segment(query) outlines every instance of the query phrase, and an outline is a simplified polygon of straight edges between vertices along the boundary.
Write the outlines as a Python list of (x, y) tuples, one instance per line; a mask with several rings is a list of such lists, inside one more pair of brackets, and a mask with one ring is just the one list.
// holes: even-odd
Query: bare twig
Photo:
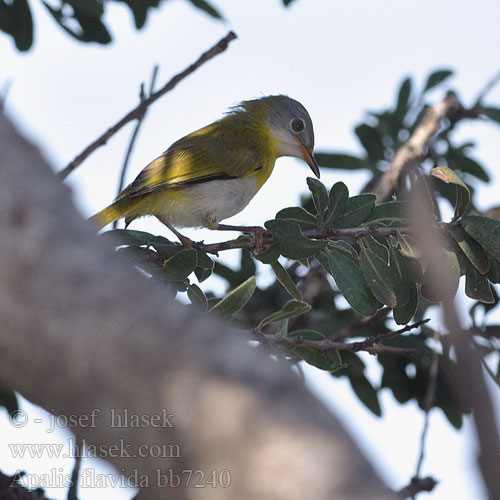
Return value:
[[(396, 236), (399, 234), (408, 234), (410, 230), (406, 227), (380, 227), (371, 225), (364, 227), (340, 229), (328, 228), (320, 228), (303, 231), (304, 236), (315, 239), (324, 239), (337, 240), (356, 239), (364, 235), (381, 236), (385, 237), (392, 236)], [(249, 237), (239, 237), (235, 239), (223, 242), (208, 244), (201, 242), (195, 243), (196, 246), (208, 253), (216, 254), (221, 251), (232, 249), (238, 249), (242, 248), (250, 250), (256, 250), (256, 240)], [(268, 247), (274, 243), (274, 239), (270, 233), (264, 232), (262, 236), (264, 247)]]
[[(122, 167), (118, 186), (117, 195), (122, 191), (124, 184), (129, 162), (133, 148), (144, 119), (148, 107), (144, 107), (142, 113), (138, 116), (136, 126), (131, 137)], [(153, 71), (148, 96), (152, 95), (155, 84), (159, 66), (155, 64)], [(144, 83), (142, 83), (140, 89), (140, 102), (142, 105), (147, 98), (144, 92)], [(113, 228), (116, 229), (118, 220), (113, 221)]]
[(405, 355), (422, 354), (426, 352), (418, 349), (408, 349), (385, 345), (380, 343), (382, 341), (404, 333), (416, 328), (430, 320), (426, 319), (406, 326), (396, 331), (392, 331), (369, 338), (361, 342), (356, 342), (348, 343), (338, 342), (328, 339), (317, 341), (306, 340), (301, 337), (282, 337), (275, 335), (262, 335), (267, 341), (271, 341), (277, 344), (292, 347), (304, 347), (312, 349), (319, 352), (325, 352), (331, 350), (348, 351), (355, 352), (364, 351), (374, 355), (381, 353), (401, 354)]
[(479, 93), (474, 105), (473, 106), (474, 108), (482, 106), (482, 102), (486, 96), (500, 81), (500, 69), (487, 83), (484, 87)]
[[(429, 380), (423, 404), (423, 408), (425, 412), (424, 423), (420, 439), (420, 448), (419, 457), (417, 463), (415, 475), (412, 479), (411, 484), (416, 484), (424, 479), (420, 477), (421, 470), (425, 456), (425, 449), (426, 441), (429, 425), (430, 410), (434, 400), (437, 381), (438, 367), (438, 353), (436, 347), (433, 350), (431, 366), (429, 372)], [(434, 333), (434, 339), (436, 343), (439, 339), (439, 331), (436, 329)], [(417, 491), (413, 495), (414, 498)]]
[(197, 60), (184, 70), (176, 75), (159, 90), (151, 95), (143, 102), (142, 102), (88, 146), (72, 161), (62, 170), (57, 174), (60, 179), (64, 179), (74, 170), (92, 153), (97, 149), (102, 146), (119, 130), (129, 122), (140, 117), (146, 108), (166, 93), (174, 88), (178, 83), (198, 69), (202, 65), (217, 55), (223, 52), (227, 49), (229, 43), (237, 37), (235, 33), (231, 31), (211, 48), (202, 54)]
[(67, 500), (78, 500), (78, 495), (77, 495), (80, 473), (81, 462), (83, 451), (84, 442), (80, 439), (79, 442), (75, 444), (74, 448), (75, 456), (75, 460), (71, 476), (70, 487), (69, 485), (67, 496)]
[(376, 323), (387, 316), (392, 309), (389, 307), (384, 307), (379, 309), (375, 315), (368, 317), (363, 317), (358, 321), (348, 326), (336, 334), (331, 337), (332, 340), (338, 341), (342, 341), (348, 338), (354, 336), (358, 332), (363, 329)]

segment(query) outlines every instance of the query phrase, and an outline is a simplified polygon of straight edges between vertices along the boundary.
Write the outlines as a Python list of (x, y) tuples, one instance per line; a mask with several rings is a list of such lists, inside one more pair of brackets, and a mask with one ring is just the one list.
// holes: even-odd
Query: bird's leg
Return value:
[(160, 216), (156, 216), (158, 220), (170, 229), (175, 235), (179, 240), (184, 247), (188, 248), (192, 248), (194, 244), (194, 241), (187, 237), (182, 234), (178, 231), (165, 219)]
[(221, 224), (218, 224), (216, 228), (218, 230), (224, 230), (237, 231), (254, 234), (255, 240), (255, 246), (257, 253), (262, 253), (263, 249), (264, 236), (267, 232), (265, 228), (258, 226), (237, 226)]

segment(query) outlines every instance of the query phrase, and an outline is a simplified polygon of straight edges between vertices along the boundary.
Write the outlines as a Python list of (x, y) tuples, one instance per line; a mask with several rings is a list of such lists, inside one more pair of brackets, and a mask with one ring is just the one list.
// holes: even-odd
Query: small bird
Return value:
[(125, 217), (126, 226), (136, 218), (147, 215), (154, 215), (173, 232), (185, 246), (192, 246), (193, 242), (177, 231), (176, 227), (206, 227), (211, 229), (240, 230), (257, 233), (263, 228), (220, 225), (221, 221), (242, 211), (271, 175), (277, 158), (284, 156), (296, 157), (305, 161), (316, 176), (320, 177), (319, 169), (313, 155), (314, 141), (313, 125), (307, 110), (299, 102), (284, 95), (272, 95), (256, 99), (244, 101), (233, 107), (220, 119), (176, 141), (162, 154), (145, 167), (131, 184), (122, 191), (111, 205), (96, 214), (90, 219), (101, 228), (118, 219)]

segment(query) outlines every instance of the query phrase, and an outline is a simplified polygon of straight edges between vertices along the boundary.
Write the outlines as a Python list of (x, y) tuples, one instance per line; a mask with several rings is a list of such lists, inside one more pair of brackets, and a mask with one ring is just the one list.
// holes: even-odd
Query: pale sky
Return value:
[[(58, 170), (137, 103), (140, 82), (149, 81), (153, 65), (159, 63), (158, 85), (183, 69), (231, 29), (239, 35), (226, 52), (208, 63), (150, 108), (132, 158), (128, 180), (132, 180), (145, 165), (181, 136), (219, 117), (230, 106), (244, 99), (283, 92), (298, 100), (308, 109), (314, 123), (317, 148), (355, 153), (361, 151), (352, 130), (363, 117), (365, 111), (382, 109), (393, 103), (401, 79), (412, 74), (420, 89), (429, 71), (445, 66), (457, 70), (452, 82), (466, 105), (472, 103), (485, 82), (500, 69), (499, 1), (495, 0), (404, 0), (295, 0), (290, 8), (283, 8), (281, 0), (213, 0), (228, 20), (224, 23), (214, 21), (182, 0), (174, 0), (151, 13), (145, 30), (136, 32), (127, 8), (112, 4), (107, 10), (115, 41), (109, 46), (84, 45), (71, 40), (51, 21), (39, 2), (33, 2), (36, 18), (36, 46), (27, 54), (17, 54), (9, 38), (0, 34), (0, 83), (11, 81), (7, 104), (8, 113), (40, 147)], [(341, 417), (392, 488), (404, 487), (414, 472), (423, 417), (413, 404), (397, 405), (387, 390), (381, 393), (384, 419), (373, 417), (354, 397), (348, 383), (312, 369), (307, 373), (310, 385)], [(432, 412), (424, 472), (440, 479), (440, 485), (426, 498), (463, 500), (486, 498), (476, 483), (470, 421), (460, 433), (451, 428), (438, 409)], [(133, 126), (129, 126), (85, 162), (68, 179), (77, 204), (85, 218), (105, 206), (115, 197), (119, 171)], [(305, 192), (308, 167), (296, 159), (279, 159), (274, 174), (246, 209), (228, 223), (254, 225), (263, 223), (283, 207), (295, 205), (301, 192)], [(500, 127), (483, 123), (467, 123), (459, 127), (458, 137), (475, 139), (479, 145), (473, 154), (488, 166), (493, 183), (480, 188), (479, 206), (485, 208), (497, 203)], [(1, 442), (0, 469), (7, 473), (26, 466), (26, 460), (14, 460), (6, 444), (38, 440), (40, 425), (13, 430), (2, 411), (0, 418), (2, 429)], [(328, 187), (335, 181), (343, 180), (355, 194), (365, 179), (364, 173), (323, 172), (322, 179)], [(153, 221), (140, 221), (132, 227), (168, 235), (164, 227)], [(220, 235), (206, 231), (187, 231), (189, 236), (216, 242)], [(68, 443), (69, 435), (44, 433), (46, 442)], [(28, 472), (43, 474), (48, 462), (32, 460)], [(487, 103), (500, 107), (500, 86), (491, 91)], [(106, 491), (106, 498), (129, 498), (127, 490)], [(81, 499), (102, 498), (103, 493), (85, 489)], [(48, 497), (65, 498), (63, 488), (48, 489)], [(72, 464), (67, 460), (49, 465), (64, 471)], [(440, 90), (429, 95), (434, 101), (441, 98)], [(370, 374), (376, 374), (377, 363), (370, 363)], [(25, 410), (34, 418), (36, 410), (28, 405)], [(230, 262), (236, 259), (236, 253), (224, 257)]]

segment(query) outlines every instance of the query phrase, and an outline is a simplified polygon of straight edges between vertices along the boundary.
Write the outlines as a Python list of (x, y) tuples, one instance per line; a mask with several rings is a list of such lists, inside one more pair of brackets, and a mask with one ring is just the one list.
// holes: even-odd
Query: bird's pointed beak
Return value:
[(303, 154), (303, 158), (304, 160), (309, 166), (313, 172), (315, 176), (319, 179), (320, 177), (320, 173), (318, 165), (312, 153), (313, 152), (310, 152), (299, 138), (295, 137), (295, 138), (299, 145)]

